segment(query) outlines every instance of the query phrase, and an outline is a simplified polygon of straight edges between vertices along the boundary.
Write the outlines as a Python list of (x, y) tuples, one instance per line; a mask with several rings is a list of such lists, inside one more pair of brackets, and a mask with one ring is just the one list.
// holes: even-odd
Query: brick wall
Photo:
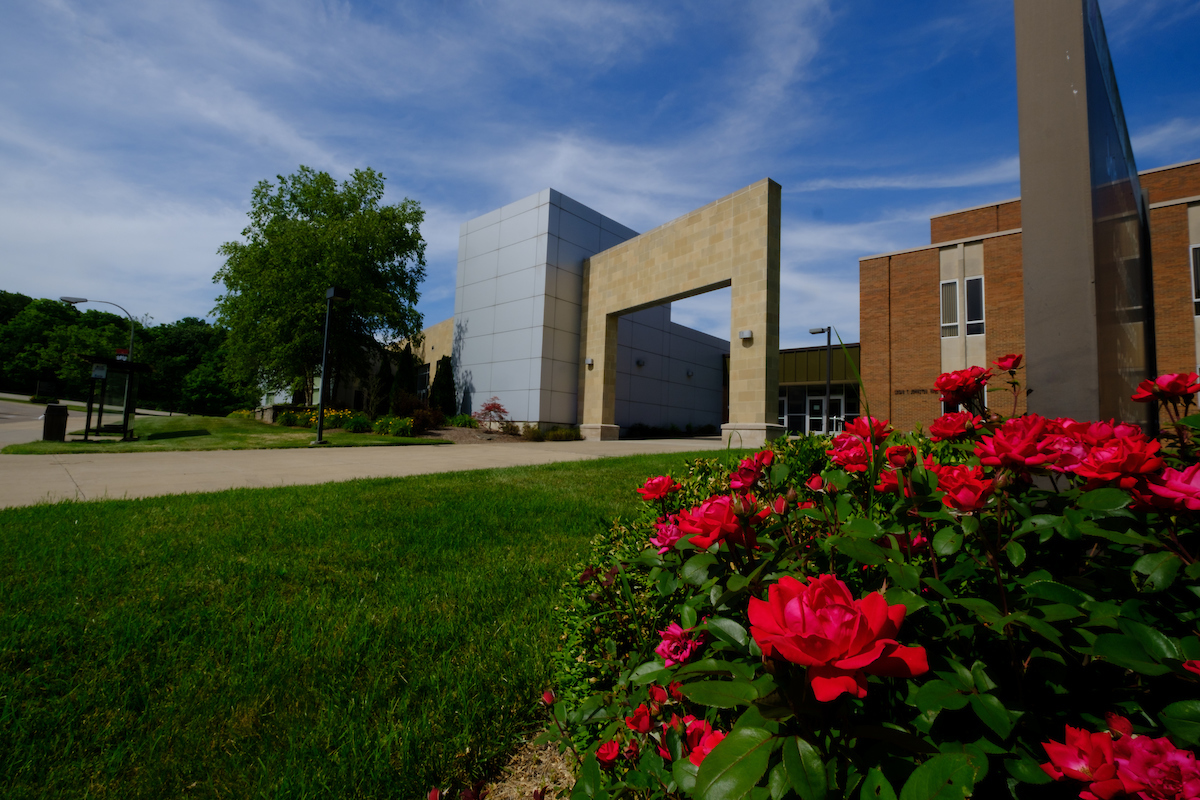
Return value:
[(1153, 269), (1153, 287), (1155, 307), (1155, 329), (1158, 373), (1191, 372), (1196, 370), (1191, 274), (1189, 259), (1189, 241), (1186, 205), (1181, 204), (1150, 210)]
[(861, 260), (859, 265), (860, 297), (860, 331), (861, 353), (860, 368), (866, 400), (874, 417), (891, 419), (891, 329), (890, 256)]
[(997, 205), (997, 231), (1015, 230), (1021, 227), (1021, 204), (1019, 199)]
[(931, 248), (892, 256), (890, 289), (892, 360), (891, 422), (899, 430), (911, 430), (917, 423), (926, 426), (941, 413), (938, 395), (933, 389), (934, 381), (941, 372), (939, 285), (939, 249)]
[[(1024, 304), (1021, 233), (984, 240), (985, 310), (987, 345), (987, 357), (989, 364), (1004, 355), (1025, 353), (1024, 318)], [(1012, 415), (1013, 407), (1006, 382), (1009, 378), (1007, 374), (1000, 374), (989, 384), (994, 391), (989, 392), (989, 406), (994, 410), (1005, 415)], [(1018, 395), (1017, 414), (1025, 412), (1024, 380), (1025, 372), (1022, 368), (1015, 377), (1022, 382), (1022, 390)]]
[(1173, 168), (1139, 173), (1139, 180), (1142, 187), (1148, 191), (1150, 204), (1181, 198), (1200, 196), (1200, 162)]
[(931, 218), (931, 243), (939, 243), (997, 232), (998, 219), (997, 206), (993, 205)]

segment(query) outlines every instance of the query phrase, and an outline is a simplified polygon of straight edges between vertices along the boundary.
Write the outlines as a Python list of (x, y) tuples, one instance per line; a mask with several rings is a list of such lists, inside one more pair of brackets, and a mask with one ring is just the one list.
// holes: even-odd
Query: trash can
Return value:
[(47, 405), (44, 418), (43, 441), (65, 441), (68, 416), (68, 410), (65, 405), (56, 404)]

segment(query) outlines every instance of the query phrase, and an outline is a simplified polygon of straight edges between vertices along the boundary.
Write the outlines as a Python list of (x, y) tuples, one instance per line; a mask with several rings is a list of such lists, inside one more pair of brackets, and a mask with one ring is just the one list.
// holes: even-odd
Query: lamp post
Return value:
[(327, 367), (329, 347), (329, 332), (332, 302), (336, 300), (341, 301), (349, 298), (349, 291), (336, 287), (329, 287), (326, 295), (327, 301), (322, 362), (322, 369), (317, 428), (317, 437), (312, 445), (323, 445), (328, 443), (323, 438), (324, 414), (327, 387), (329, 383)]
[[(86, 303), (96, 303), (112, 305), (120, 309), (129, 318), (131, 325), (127, 360), (132, 366), (132, 352), (134, 336), (134, 320), (132, 316), (127, 310), (115, 303), (108, 301), (90, 300), (86, 298), (66, 296), (61, 296), (60, 301), (74, 305)], [(128, 437), (129, 399), (130, 384), (132, 380), (132, 369), (129, 370), (126, 381), (123, 405), (123, 436)], [(101, 402), (101, 415), (103, 411), (103, 396)]]
[(832, 326), (828, 327), (818, 327), (809, 329), (809, 333), (814, 335), (825, 333), (827, 337), (826, 381), (824, 405), (824, 410), (823, 433), (829, 434), (829, 412), (831, 397), (831, 340)]

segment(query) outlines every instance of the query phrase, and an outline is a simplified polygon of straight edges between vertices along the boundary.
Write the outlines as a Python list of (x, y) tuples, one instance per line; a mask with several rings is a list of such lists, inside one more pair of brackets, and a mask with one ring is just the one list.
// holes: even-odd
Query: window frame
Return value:
[[(959, 330), (960, 326), (959, 319), (960, 304), (958, 279), (940, 280), (939, 289), (939, 316), (941, 324), (940, 331), (942, 339), (949, 338), (956, 338), (960, 335)], [(945, 295), (946, 285), (954, 285), (954, 296), (953, 303), (948, 307), (953, 309), (954, 319), (949, 323), (946, 318), (947, 305)]]
[(1194, 316), (1200, 316), (1200, 244), (1190, 246), (1192, 278), (1193, 294), (1193, 306)]
[[(984, 276), (969, 276), (964, 278), (964, 285), (963, 300), (966, 336), (977, 336), (986, 334), (985, 322), (986, 310)], [(978, 282), (979, 290), (979, 317), (974, 319), (970, 316), (970, 295), (969, 286), (972, 282)]]

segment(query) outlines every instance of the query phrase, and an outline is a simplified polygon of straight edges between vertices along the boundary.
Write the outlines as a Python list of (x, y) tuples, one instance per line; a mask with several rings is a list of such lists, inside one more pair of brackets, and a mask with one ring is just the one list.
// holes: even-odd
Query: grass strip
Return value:
[[(146, 416), (136, 418), (132, 425), (137, 440), (125, 442), (113, 438), (60, 442), (39, 441), (6, 446), (0, 453), (12, 454), (128, 453), (133, 452), (261, 449), (309, 447), (316, 436), (316, 429), (290, 428), (237, 417), (172, 416)], [(332, 446), (389, 446), (447, 444), (446, 440), (345, 433), (339, 429), (327, 430), (322, 437)], [(72, 436), (82, 436), (82, 416), (68, 428)]]
[(639, 502), (634, 491), (649, 475), (678, 472), (695, 453), (617, 458), (533, 467), (145, 499), (56, 504), (0, 510), (0, 797), (201, 798), (419, 797), (433, 785), (480, 779), (492, 773), (539, 713), (533, 704), (550, 677), (549, 653), (558, 645), (549, 614), (566, 569), (611, 518), (631, 511)]

